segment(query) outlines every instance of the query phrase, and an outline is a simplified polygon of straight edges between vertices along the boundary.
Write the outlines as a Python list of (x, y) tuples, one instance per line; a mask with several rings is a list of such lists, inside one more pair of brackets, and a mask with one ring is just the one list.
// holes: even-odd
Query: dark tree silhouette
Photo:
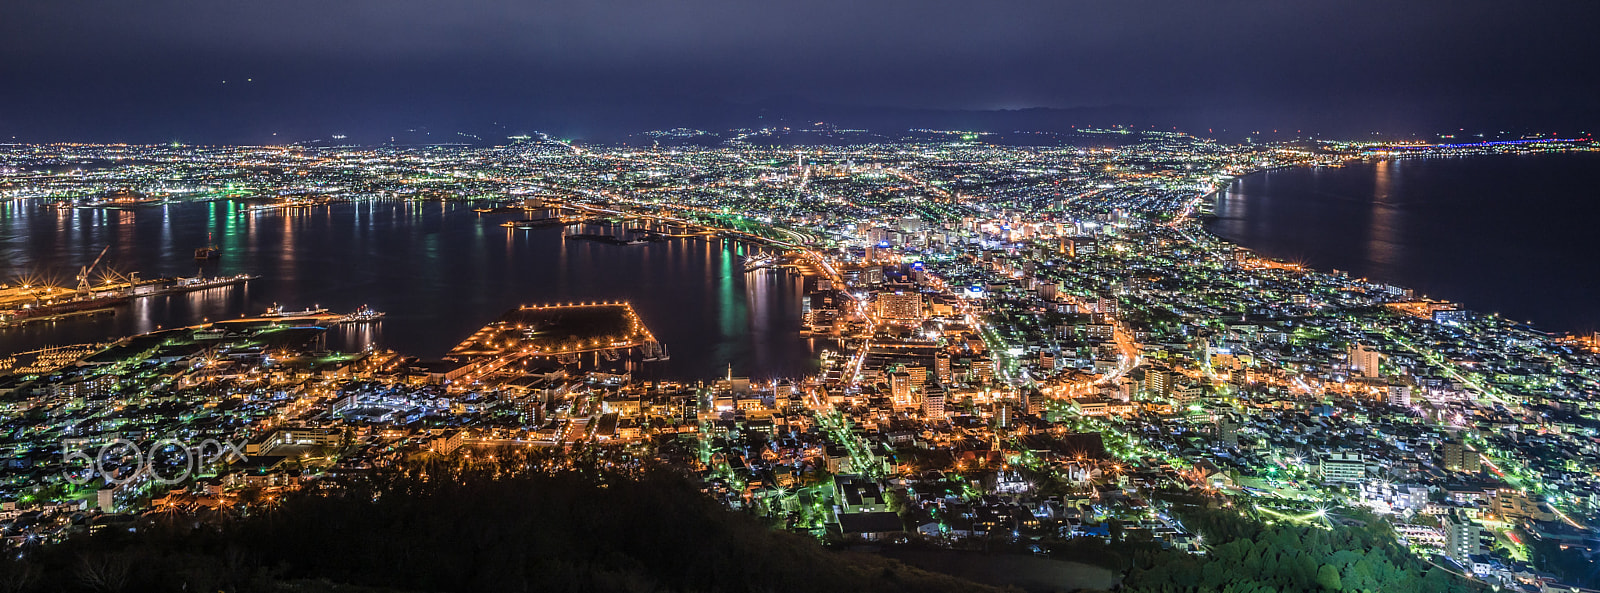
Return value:
[(371, 590), (449, 592), (517, 591), (632, 592), (981, 591), (990, 589), (971, 582), (914, 569), (877, 556), (827, 550), (811, 539), (768, 529), (748, 515), (728, 511), (703, 494), (698, 485), (674, 471), (650, 468), (618, 473), (597, 459), (570, 469), (549, 458), (502, 454), (469, 461), (441, 459), (340, 482), (283, 499), (272, 512), (258, 512), (220, 522), (164, 518), (139, 524), (137, 530), (115, 529), (36, 550), (0, 573), (34, 575), (27, 578), (0, 578), (0, 584), (16, 582), (20, 591), (194, 591)]

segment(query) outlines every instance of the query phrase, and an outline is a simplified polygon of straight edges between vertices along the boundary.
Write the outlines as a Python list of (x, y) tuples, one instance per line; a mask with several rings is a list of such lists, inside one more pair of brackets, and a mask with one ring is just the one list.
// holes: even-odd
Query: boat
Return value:
[(748, 273), (763, 269), (777, 267), (778, 263), (778, 258), (767, 254), (759, 254), (761, 255), (751, 256), (744, 259), (744, 271)]
[(174, 292), (184, 292), (202, 290), (215, 287), (226, 286), (240, 283), (259, 278), (259, 276), (240, 274), (232, 276), (221, 276), (206, 278), (197, 274), (197, 276), (188, 278), (181, 277), (176, 279), (168, 290)]
[(135, 298), (165, 294), (173, 294), (197, 291), (243, 283), (259, 277), (245, 274), (232, 276), (208, 278), (198, 277), (177, 279), (170, 284), (163, 280), (141, 282), (135, 281), (123, 287), (79, 295), (65, 300), (41, 301), (6, 310), (0, 310), (0, 323), (51, 318), (111, 309), (124, 304)]
[(213, 259), (220, 256), (221, 250), (213, 241), (210, 234), (208, 232), (208, 242), (206, 246), (200, 248), (196, 248), (194, 252), (194, 258), (198, 260), (206, 260)]
[(7, 305), (0, 313), (0, 324), (46, 319), (110, 310), (134, 299), (158, 295), (190, 292), (242, 283), (259, 277), (245, 274), (207, 278), (201, 274), (188, 278), (141, 280), (136, 272), (127, 275), (111, 274), (116, 281), (108, 280), (103, 284), (91, 284), (90, 278), (108, 251), (108, 245), (90, 265), (83, 267), (77, 275), (78, 285), (75, 293), (62, 289), (45, 288), (29, 290), (25, 287), (8, 291), (5, 297)]
[(281, 305), (275, 304), (260, 316), (266, 318), (286, 318), (314, 316), (327, 314), (329, 310), (326, 308), (321, 308), (314, 305), (313, 307), (302, 311), (290, 312), (286, 312)]
[(84, 208), (107, 209), (115, 210), (124, 208), (157, 204), (161, 202), (160, 198), (153, 197), (141, 192), (125, 188), (108, 192), (98, 197), (84, 201), (80, 206)]
[(561, 226), (567, 224), (568, 220), (558, 217), (547, 217), (545, 218), (539, 218), (515, 220), (503, 222), (500, 226), (508, 228), (528, 229), (549, 227), (554, 226)]
[(340, 321), (350, 323), (374, 322), (382, 319), (385, 315), (385, 313), (374, 310), (367, 305), (362, 305), (352, 313), (343, 317)]
[(78, 297), (68, 300), (30, 306), (0, 313), (0, 317), (7, 321), (18, 321), (107, 309), (126, 302), (132, 297), (123, 293), (112, 293), (107, 295)]
[(641, 345), (642, 360), (651, 362), (660, 361), (665, 361), (670, 359), (670, 355), (665, 345), (654, 340), (647, 340)]

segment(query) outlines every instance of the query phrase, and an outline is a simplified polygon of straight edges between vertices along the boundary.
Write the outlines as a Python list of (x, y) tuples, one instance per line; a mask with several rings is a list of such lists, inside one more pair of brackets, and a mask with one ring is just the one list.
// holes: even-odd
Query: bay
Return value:
[[(671, 349), (672, 360), (650, 364), (649, 378), (690, 380), (725, 376), (731, 363), (735, 374), (763, 378), (799, 377), (815, 371), (815, 351), (825, 343), (800, 337), (803, 278), (781, 271), (744, 272), (740, 257), (761, 247), (728, 239), (679, 238), (641, 245), (616, 245), (564, 238), (561, 227), (521, 230), (500, 227), (515, 214), (479, 214), (463, 203), (372, 200), (293, 209), (251, 209), (237, 200), (177, 203), (127, 210), (57, 209), (36, 201), (0, 204), (0, 282), (43, 281), (70, 287), (78, 270), (109, 245), (102, 267), (143, 277), (254, 274), (261, 277), (244, 285), (139, 299), (109, 315), (47, 322), (0, 330), (0, 355), (54, 345), (100, 341), (157, 329), (257, 314), (276, 304), (293, 311), (320, 305), (342, 314), (365, 304), (387, 315), (378, 324), (337, 326), (329, 333), (329, 348), (356, 350), (370, 343), (433, 360), (477, 329), (518, 305), (599, 301), (630, 301), (655, 335)], [(221, 257), (201, 264), (192, 253), (210, 240), (221, 248)]]
[(1600, 153), (1572, 153), (1395, 159), (1358, 163), (1336, 168), (1304, 168), (1267, 171), (1237, 179), (1216, 196), (1215, 215), (1206, 227), (1220, 236), (1266, 255), (1415, 289), (1418, 294), (1459, 302), (1476, 311), (1499, 314), (1553, 331), (1593, 331), (1600, 328), (1600, 241), (1594, 227), (1600, 218)]

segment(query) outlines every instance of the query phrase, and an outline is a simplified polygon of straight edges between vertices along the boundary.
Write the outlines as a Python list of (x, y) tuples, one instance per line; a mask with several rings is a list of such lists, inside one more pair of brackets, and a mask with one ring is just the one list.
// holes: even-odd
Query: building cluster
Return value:
[[(792, 530), (848, 540), (966, 542), (1145, 534), (1172, 547), (1203, 553), (1205, 545), (1166, 510), (1175, 500), (1224, 502), (1262, 519), (1332, 525), (1356, 506), (1378, 513), (1411, 548), (1499, 586), (1535, 590), (1553, 581), (1530, 563), (1540, 544), (1600, 553), (1593, 523), (1600, 514), (1599, 365), (1594, 340), (1552, 333), (1349, 275), (1266, 259), (1210, 235), (1200, 226), (1211, 196), (1232, 177), (1271, 167), (1331, 165), (1376, 154), (1368, 145), (1226, 145), (1176, 133), (1088, 131), (1071, 144), (1021, 148), (924, 130), (919, 141), (772, 148), (754, 130), (716, 146), (584, 147), (538, 138), (494, 148), (385, 148), (7, 147), (0, 198), (58, 200), (64, 208), (101, 208), (108, 199), (213, 199), (253, 209), (332, 199), (482, 200), (513, 205), (527, 199), (681, 225), (770, 245), (746, 269), (784, 268), (805, 278), (804, 332), (841, 345), (822, 354), (817, 375), (789, 378), (708, 377), (698, 382), (639, 381), (632, 371), (666, 355), (634, 313), (536, 339), (539, 308), (518, 310), (468, 338), (444, 361), (421, 361), (391, 352), (321, 353), (312, 328), (274, 322), (155, 333), (100, 347), (0, 359), (5, 537), (23, 544), (178, 506), (226, 507), (319, 479), (424, 456), (490, 455), (505, 447), (603, 452), (618, 463), (652, 458), (700, 475), (712, 496)], [(172, 450), (209, 440), (244, 443), (236, 457), (196, 453), (191, 478), (176, 486), (161, 481), (180, 464)], [(1540, 143), (1479, 146), (1471, 150), (1551, 149)], [(702, 138), (697, 130), (652, 135), (657, 140)]]

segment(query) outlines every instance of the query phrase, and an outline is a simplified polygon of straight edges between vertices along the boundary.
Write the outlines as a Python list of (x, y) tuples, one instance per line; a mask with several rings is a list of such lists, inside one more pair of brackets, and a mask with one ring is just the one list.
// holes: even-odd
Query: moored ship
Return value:
[(222, 276), (207, 278), (199, 275), (191, 278), (177, 278), (165, 292), (186, 292), (236, 284), (259, 278), (259, 276), (244, 274), (240, 274), (232, 276)]
[(28, 305), (15, 309), (0, 311), (0, 322), (18, 322), (85, 312), (107, 309), (123, 303), (132, 298), (129, 294), (117, 292), (92, 296), (82, 296), (63, 301), (48, 302), (36, 305)]
[(330, 311), (326, 308), (322, 308), (315, 305), (311, 308), (301, 311), (285, 311), (282, 305), (275, 304), (269, 308), (260, 316), (263, 318), (294, 318), (324, 315)]
[(219, 257), (221, 253), (221, 249), (213, 241), (210, 234), (208, 234), (208, 241), (206, 246), (195, 249), (194, 256), (195, 260), (207, 260)]
[(374, 310), (369, 305), (362, 305), (353, 312), (340, 319), (341, 322), (351, 323), (374, 322), (381, 320), (385, 315), (385, 313)]

